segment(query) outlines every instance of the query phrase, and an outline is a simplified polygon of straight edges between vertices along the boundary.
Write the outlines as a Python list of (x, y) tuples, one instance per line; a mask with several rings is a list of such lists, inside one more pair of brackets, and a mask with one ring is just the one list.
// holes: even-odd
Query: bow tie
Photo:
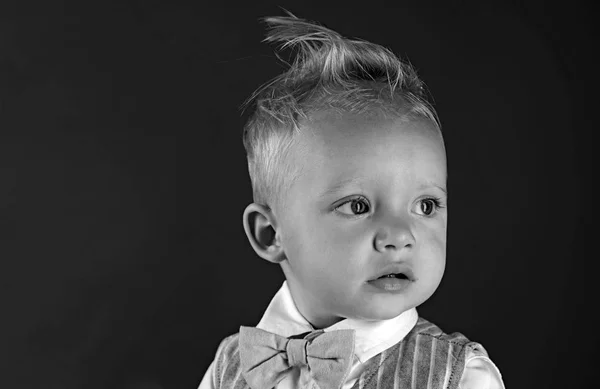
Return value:
[(253, 389), (271, 389), (281, 381), (290, 371), (294, 367), (300, 367), (301, 381), (306, 381), (306, 375), (316, 382), (320, 389), (340, 389), (352, 366), (354, 350), (354, 330), (341, 330), (328, 332), (320, 331), (314, 331), (298, 336), (287, 338), (256, 328), (240, 326), (239, 345), (242, 373), (248, 385)]

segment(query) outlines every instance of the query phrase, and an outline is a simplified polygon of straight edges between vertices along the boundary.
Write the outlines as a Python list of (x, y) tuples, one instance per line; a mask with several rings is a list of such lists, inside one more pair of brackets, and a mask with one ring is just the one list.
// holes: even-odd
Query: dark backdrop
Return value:
[[(242, 119), (238, 107), (255, 88), (283, 70), (269, 46), (259, 43), (265, 33), (258, 17), (284, 14), (277, 6), (263, 2), (254, 6), (209, 8), (198, 1), (1, 2), (0, 9), (0, 388), (196, 388), (213, 356), (219, 341), (242, 325), (255, 325), (283, 279), (278, 267), (258, 259), (247, 242), (240, 222), (243, 209), (252, 199), (241, 136)], [(510, 389), (581, 387), (592, 374), (593, 348), (599, 344), (591, 314), (596, 304), (591, 292), (593, 252), (585, 246), (597, 197), (583, 185), (596, 179), (590, 167), (593, 153), (591, 110), (592, 42), (591, 9), (575, 2), (554, 6), (542, 1), (485, 3), (471, 1), (420, 3), (396, 1), (394, 7), (373, 2), (335, 7), (305, 2), (279, 4), (302, 17), (319, 21), (345, 35), (363, 38), (386, 46), (410, 59), (431, 89), (442, 122), (448, 148), (450, 204), (448, 263), (444, 281), (434, 297), (420, 308), (420, 313), (449, 332), (458, 330), (485, 345)]]

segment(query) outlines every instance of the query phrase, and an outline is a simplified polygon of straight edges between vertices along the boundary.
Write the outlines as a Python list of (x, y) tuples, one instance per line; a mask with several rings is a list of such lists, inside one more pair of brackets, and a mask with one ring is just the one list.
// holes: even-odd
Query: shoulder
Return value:
[(223, 339), (220, 343), (217, 349), (217, 356), (222, 355), (230, 355), (234, 353), (238, 350), (239, 346), (239, 332), (234, 334), (230, 335)]
[[(457, 332), (448, 334), (436, 325), (420, 317), (413, 330), (416, 337), (423, 336), (430, 338), (439, 345), (441, 344), (446, 346), (449, 359), (447, 367), (450, 373), (450, 387), (467, 388), (504, 388), (500, 372), (498, 368), (490, 358), (486, 350), (481, 343), (471, 340), (461, 333)], [(460, 382), (458, 386), (452, 385)]]
[(429, 337), (434, 339), (439, 342), (447, 343), (465, 350), (465, 352), (474, 353), (478, 355), (483, 355), (487, 356), (487, 352), (485, 350), (479, 343), (471, 341), (463, 334), (459, 332), (447, 333), (445, 332), (439, 327), (433, 323), (421, 317), (420, 316), (411, 333), (415, 335)]
[(218, 371), (225, 366), (230, 365), (233, 360), (239, 360), (239, 333), (235, 333), (223, 339), (220, 343), (217, 349), (215, 360)]
[(441, 328), (425, 319), (420, 316), (412, 331), (413, 334), (432, 338), (439, 342), (445, 343), (452, 346), (461, 353), (465, 355), (465, 359), (469, 359), (475, 356), (478, 357), (488, 357), (487, 351), (485, 349), (479, 342), (472, 341), (463, 334), (459, 332), (448, 333), (444, 332)]
[(236, 333), (225, 338), (221, 341), (217, 349), (214, 361), (214, 380), (217, 388), (222, 387), (223, 382), (227, 380), (228, 377), (235, 373), (240, 366), (239, 349), (239, 333)]
[(491, 359), (485, 354), (479, 353), (471, 349), (467, 354), (465, 367), (461, 378), (459, 388), (464, 389), (478, 389), (482, 388), (493, 389), (501, 389), (505, 388), (500, 371)]

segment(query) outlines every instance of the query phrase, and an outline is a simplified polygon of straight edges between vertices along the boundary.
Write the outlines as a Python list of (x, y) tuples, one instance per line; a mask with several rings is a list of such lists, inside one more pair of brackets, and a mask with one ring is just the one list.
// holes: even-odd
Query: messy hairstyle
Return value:
[(282, 205), (282, 196), (290, 187), (300, 172), (300, 167), (290, 164), (290, 150), (302, 122), (309, 120), (311, 113), (320, 110), (327, 109), (343, 113), (368, 114), (375, 111), (388, 114), (417, 116), (428, 119), (440, 130), (437, 114), (427, 99), (423, 83), (412, 66), (384, 47), (367, 41), (344, 38), (339, 34), (317, 23), (300, 19), (290, 13), (288, 17), (268, 17), (263, 19), (270, 29), (264, 41), (279, 44), (280, 50), (289, 48), (294, 49), (295, 56), (287, 71), (277, 76), (256, 90), (243, 106), (252, 108), (251, 114), (244, 128), (243, 141), (247, 153), (249, 172), (252, 184), (254, 202), (270, 207)]

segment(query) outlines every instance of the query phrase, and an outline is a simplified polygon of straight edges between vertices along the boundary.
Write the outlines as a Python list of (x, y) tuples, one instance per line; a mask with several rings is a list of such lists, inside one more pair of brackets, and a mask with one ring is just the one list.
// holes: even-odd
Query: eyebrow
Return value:
[(418, 188), (419, 190), (426, 189), (430, 187), (435, 187), (441, 190), (446, 195), (447, 195), (447, 191), (446, 188), (443, 187), (432, 182), (426, 182), (428, 183), (421, 184)]
[[(338, 182), (334, 185), (323, 192), (318, 196), (321, 198), (340, 192), (341, 190), (350, 185), (360, 183), (364, 179), (361, 177), (353, 177), (351, 178), (345, 179)], [(418, 186), (417, 190), (421, 190), (433, 187), (437, 188), (443, 192), (447, 197), (447, 191), (444, 187), (432, 182), (427, 182)]]
[(350, 185), (358, 183), (364, 180), (363, 179), (362, 177), (350, 177), (352, 178), (345, 179), (338, 182), (336, 184), (329, 188), (319, 195), (320, 198), (322, 198), (339, 192), (346, 187)]

